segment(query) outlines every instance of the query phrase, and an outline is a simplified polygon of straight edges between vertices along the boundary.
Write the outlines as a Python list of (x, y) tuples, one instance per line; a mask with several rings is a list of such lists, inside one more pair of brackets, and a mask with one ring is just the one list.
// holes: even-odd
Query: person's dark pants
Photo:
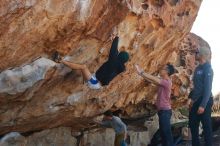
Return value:
[(115, 137), (114, 146), (127, 146), (127, 145), (124, 139), (125, 137), (125, 133), (120, 133), (122, 134), (117, 134)]
[(172, 111), (170, 110), (161, 110), (158, 112), (159, 122), (159, 128), (162, 140), (162, 146), (173, 146), (173, 138), (171, 130), (171, 126), (170, 121), (172, 113)]
[(189, 118), (189, 125), (191, 130), (192, 138), (192, 146), (200, 146), (199, 137), (199, 127), (200, 121), (201, 121), (203, 128), (204, 134), (205, 146), (212, 146), (212, 131), (211, 118), (211, 114), (213, 102), (213, 100), (214, 99), (210, 98), (205, 109), (204, 113), (200, 115), (198, 114), (197, 113), (199, 107), (201, 102), (201, 99), (197, 101), (193, 104), (191, 111), (190, 109)]

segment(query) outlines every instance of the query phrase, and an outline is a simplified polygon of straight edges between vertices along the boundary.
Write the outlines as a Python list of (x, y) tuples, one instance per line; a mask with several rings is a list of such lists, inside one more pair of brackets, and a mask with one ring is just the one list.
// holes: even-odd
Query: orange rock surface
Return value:
[[(143, 109), (153, 110), (153, 106), (156, 91), (156, 87), (150, 84), (146, 84), (141, 77), (138, 76), (134, 68), (134, 64), (139, 64), (145, 71), (156, 75), (161, 67), (168, 62), (175, 64), (179, 73), (174, 77), (173, 96), (173, 107), (183, 103), (188, 93), (190, 86), (189, 80), (195, 66), (192, 53), (188, 53), (195, 48), (188, 42), (187, 37), (194, 22), (198, 12), (201, 2), (200, 0), (98, 0), (18, 0), (14, 1), (6, 0), (0, 0), (0, 97), (0, 135), (5, 134), (12, 131), (16, 131), (21, 133), (63, 126), (69, 126), (76, 130), (80, 130), (91, 125), (91, 119), (108, 109), (122, 109), (125, 117), (134, 116), (139, 112), (137, 105), (144, 103)], [(56, 50), (60, 52), (63, 56), (70, 56), (71, 62), (86, 64), (93, 73), (107, 59), (111, 42), (110, 37), (113, 32), (117, 32), (120, 38), (119, 49), (128, 51), (131, 57), (129, 62), (126, 66), (128, 70), (118, 76), (107, 86), (100, 90), (92, 90), (87, 87), (79, 71), (72, 71), (65, 66), (59, 65), (50, 60), (52, 52)], [(196, 38), (193, 34), (188, 37)], [(190, 45), (188, 49), (184, 44)]]

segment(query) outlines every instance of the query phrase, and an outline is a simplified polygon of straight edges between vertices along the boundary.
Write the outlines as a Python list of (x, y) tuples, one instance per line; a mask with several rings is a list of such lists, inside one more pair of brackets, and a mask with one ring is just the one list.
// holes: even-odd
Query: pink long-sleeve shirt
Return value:
[(156, 104), (158, 112), (160, 110), (170, 110), (171, 108), (171, 98), (170, 100), (171, 90), (172, 84), (171, 80), (161, 79), (158, 91), (157, 96)]

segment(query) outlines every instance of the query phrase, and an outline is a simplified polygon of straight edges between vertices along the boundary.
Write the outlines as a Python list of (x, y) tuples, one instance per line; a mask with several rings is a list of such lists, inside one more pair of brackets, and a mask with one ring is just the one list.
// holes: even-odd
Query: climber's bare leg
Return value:
[(78, 64), (63, 60), (60, 61), (60, 62), (72, 69), (77, 70), (81, 70), (82, 73), (84, 78), (88, 81), (89, 80), (92, 78), (92, 74), (91, 73), (86, 65)]

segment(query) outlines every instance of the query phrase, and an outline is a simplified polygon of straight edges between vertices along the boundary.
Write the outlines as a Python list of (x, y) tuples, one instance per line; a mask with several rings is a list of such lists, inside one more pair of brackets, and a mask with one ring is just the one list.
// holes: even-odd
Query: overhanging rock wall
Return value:
[[(124, 115), (128, 117), (132, 115), (136, 116), (141, 112), (136, 105), (140, 104), (151, 113), (154, 108), (151, 108), (156, 92), (156, 87), (149, 84), (145, 84), (135, 71), (133, 65), (137, 63), (147, 71), (156, 75), (160, 67), (168, 62), (176, 63), (179, 59), (175, 51), (179, 52), (179, 44), (189, 32), (196, 17), (202, 0), (104, 0), (100, 1), (94, 0), (24, 0), (10, 1), (0, 0), (0, 80), (0, 135), (13, 131), (17, 131), (21, 133), (45, 129), (62, 126), (70, 126), (76, 130), (80, 130), (91, 125), (91, 119), (108, 109), (122, 109), (125, 111)], [(127, 70), (112, 81), (111, 84), (98, 91), (89, 89), (83, 82), (83, 79), (79, 71), (72, 71), (64, 66), (56, 64), (50, 60), (51, 53), (56, 50), (65, 56), (70, 56), (70, 60), (76, 63), (85, 63), (93, 73), (107, 58), (111, 43), (110, 36), (114, 30), (118, 32), (120, 39), (119, 50), (127, 50), (130, 54), (131, 58), (127, 66)], [(176, 100), (174, 100), (174, 106), (181, 104), (189, 89), (190, 85), (187, 81), (189, 74), (177, 77), (174, 88)], [(184, 65), (180, 63), (179, 67)], [(147, 102), (142, 105), (143, 101)]]

